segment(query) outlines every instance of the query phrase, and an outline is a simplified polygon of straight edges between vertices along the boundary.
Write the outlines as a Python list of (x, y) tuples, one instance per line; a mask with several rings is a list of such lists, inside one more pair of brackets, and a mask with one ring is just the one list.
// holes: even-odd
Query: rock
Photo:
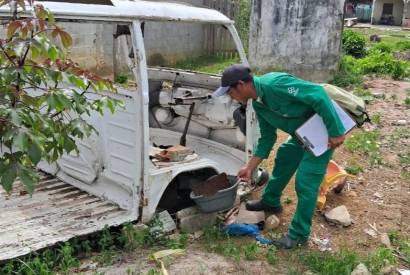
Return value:
[(364, 232), (370, 236), (374, 238), (378, 237), (377, 236), (377, 232), (375, 230), (371, 229), (365, 229)]
[(179, 227), (189, 233), (193, 233), (198, 231), (202, 229), (207, 226), (212, 225), (216, 222), (217, 214), (218, 213), (197, 213), (192, 215), (183, 217), (179, 220)]
[(325, 213), (325, 216), (328, 221), (336, 224), (340, 224), (344, 226), (350, 226), (352, 223), (352, 221), (349, 213), (346, 207), (347, 206), (341, 205)]
[(382, 199), (383, 196), (381, 196), (383, 195), (378, 192), (376, 192), (375, 194), (374, 192), (374, 197), (379, 198), (377, 199)]
[(399, 126), (403, 126), (407, 125), (407, 120), (401, 119), (402, 120), (398, 120), (392, 124)]
[(357, 197), (358, 196), (356, 192), (354, 191), (350, 191), (348, 194), (349, 197)]
[(376, 92), (372, 93), (372, 96), (376, 98), (383, 99), (385, 98), (385, 94), (381, 92)]
[(390, 239), (387, 233), (382, 233), (380, 237), (380, 239), (381, 243), (387, 247), (387, 248), (392, 249), (392, 247)]
[(382, 270), (381, 268), (380, 273), (385, 275), (392, 274), (396, 274), (395, 271), (395, 267), (391, 265), (389, 265), (385, 266)]
[(367, 268), (363, 263), (361, 263), (352, 271), (351, 275), (371, 275), (371, 274)]
[(270, 215), (265, 221), (265, 228), (269, 230), (271, 230), (275, 229), (280, 225), (280, 221), (278, 217), (275, 215)]

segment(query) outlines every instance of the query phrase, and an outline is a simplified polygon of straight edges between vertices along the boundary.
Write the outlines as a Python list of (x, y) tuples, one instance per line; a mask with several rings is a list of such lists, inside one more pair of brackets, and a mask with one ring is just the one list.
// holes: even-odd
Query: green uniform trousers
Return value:
[(298, 199), (296, 211), (288, 231), (289, 237), (296, 240), (307, 240), (309, 236), (313, 217), (317, 202), (317, 199), (320, 185), (325, 175), (328, 164), (333, 154), (333, 150), (329, 150), (321, 156), (317, 157), (305, 149), (296, 138), (292, 137), (288, 141), (280, 145), (276, 157), (271, 177), (262, 195), (262, 200), (266, 205), (277, 207), (281, 205), (280, 199), (283, 191), (293, 175), (297, 171), (295, 182), (295, 187)]

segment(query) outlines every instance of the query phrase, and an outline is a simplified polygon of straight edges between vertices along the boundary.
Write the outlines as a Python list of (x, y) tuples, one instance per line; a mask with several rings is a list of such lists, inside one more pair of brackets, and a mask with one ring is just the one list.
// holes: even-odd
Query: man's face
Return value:
[(229, 91), (228, 90), (228, 95), (233, 99), (245, 105), (247, 104), (248, 97), (247, 86), (245, 82), (240, 80), (235, 86), (231, 87)]

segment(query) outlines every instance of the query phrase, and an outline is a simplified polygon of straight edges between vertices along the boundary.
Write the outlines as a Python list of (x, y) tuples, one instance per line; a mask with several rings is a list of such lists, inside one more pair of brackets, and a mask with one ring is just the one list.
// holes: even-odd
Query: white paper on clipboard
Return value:
[[(301, 126), (295, 132), (298, 137), (309, 150), (316, 156), (320, 156), (328, 150), (328, 141), (329, 137), (328, 134), (327, 129), (323, 121), (322, 117), (317, 114), (315, 114)], [(336, 102), (332, 100), (334, 106), (336, 111), (344, 126), (345, 130), (345, 134), (347, 133), (356, 126), (355, 122)]]

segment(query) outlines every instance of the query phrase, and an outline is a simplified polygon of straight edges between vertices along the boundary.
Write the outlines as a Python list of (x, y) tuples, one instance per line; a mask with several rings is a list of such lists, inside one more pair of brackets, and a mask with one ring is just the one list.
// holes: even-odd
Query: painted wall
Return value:
[(272, 1), (260, 0), (252, 0), (252, 6), (250, 28), (249, 58), (251, 66), (260, 71), (280, 70), (287, 71), (305, 79), (317, 81), (323, 81), (331, 79), (338, 68), (341, 51), (341, 36), (343, 24), (343, 18), (344, 0), (276, 0)]
[(404, 5), (403, 0), (376, 0), (374, 3), (373, 7), (372, 22), (374, 24), (379, 24), (382, 15), (383, 9), (383, 5), (386, 3), (392, 3), (393, 5), (393, 13), (395, 24), (396, 25), (400, 25), (402, 24), (403, 14)]

